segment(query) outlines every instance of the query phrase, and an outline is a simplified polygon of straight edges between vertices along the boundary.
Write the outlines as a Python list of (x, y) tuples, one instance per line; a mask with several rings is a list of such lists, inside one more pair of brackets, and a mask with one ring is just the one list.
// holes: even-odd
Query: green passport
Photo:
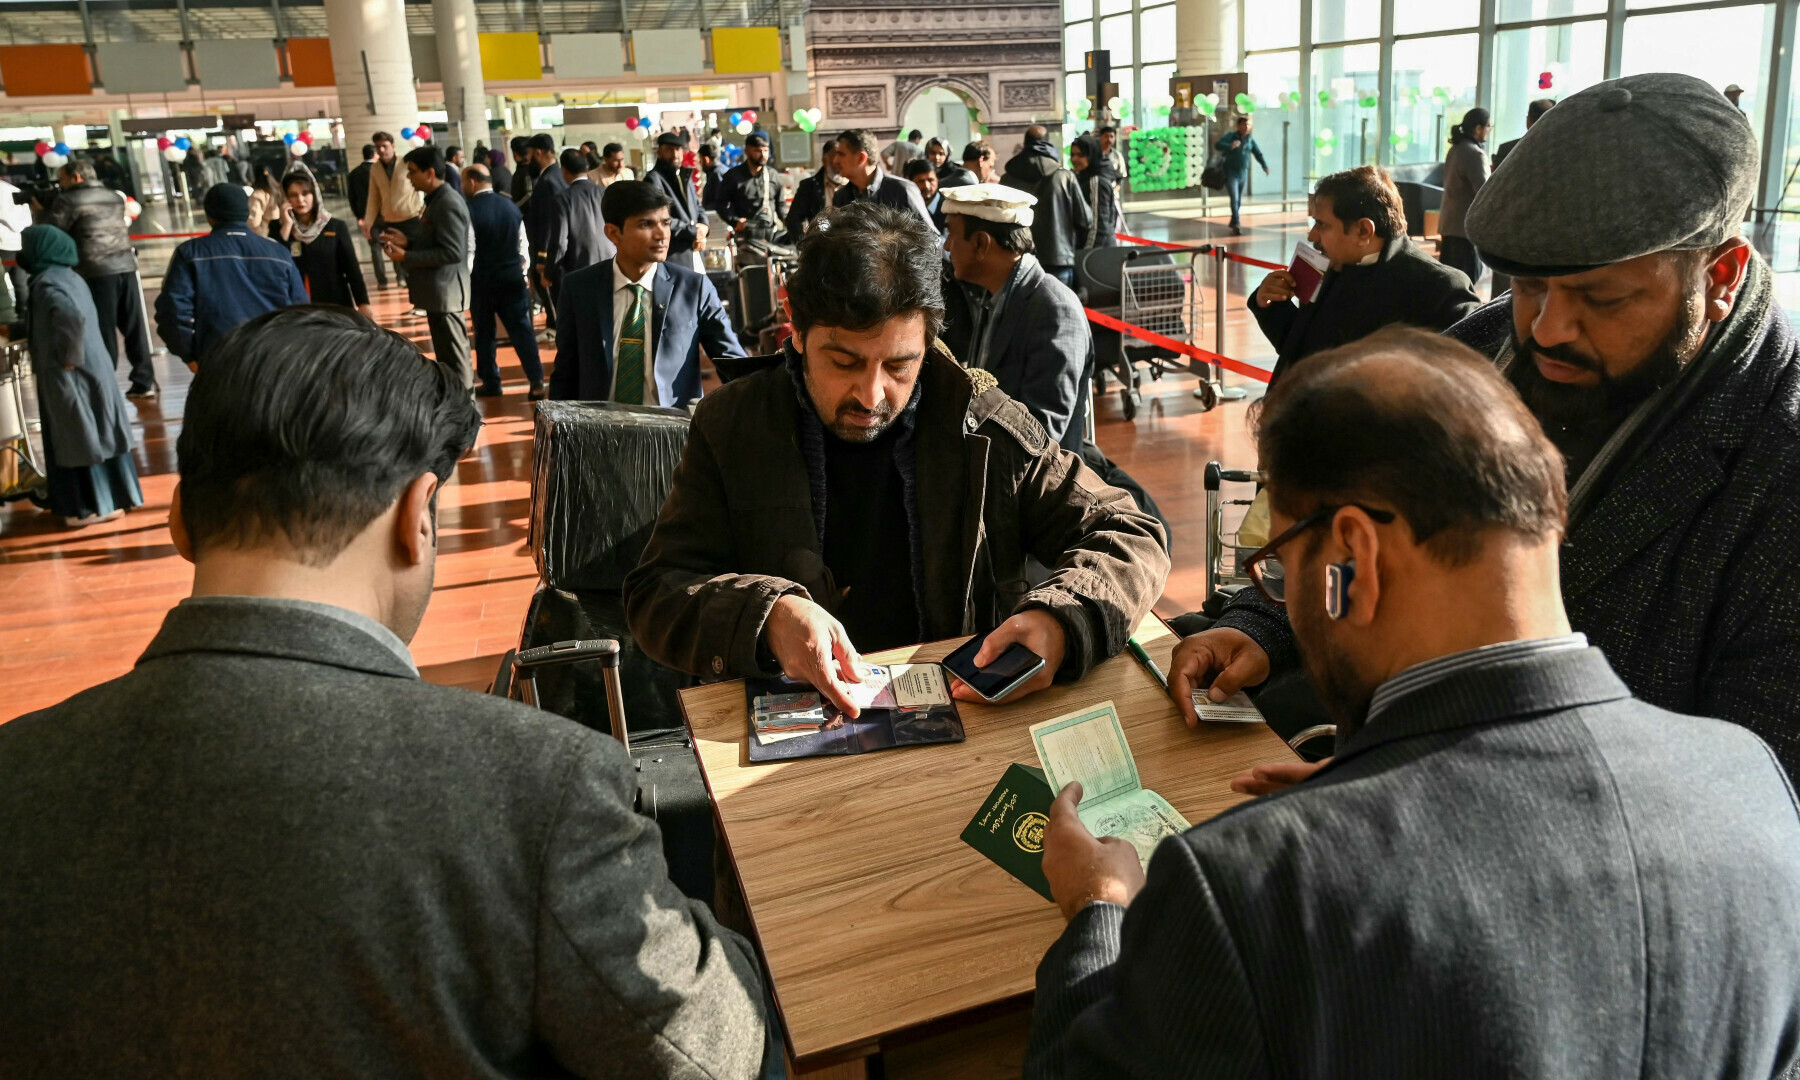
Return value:
[(962, 840), (1048, 900), (1053, 898), (1042, 868), (1043, 840), (1054, 795), (1044, 772), (1036, 768), (1015, 763), (1011, 765), (961, 835)]

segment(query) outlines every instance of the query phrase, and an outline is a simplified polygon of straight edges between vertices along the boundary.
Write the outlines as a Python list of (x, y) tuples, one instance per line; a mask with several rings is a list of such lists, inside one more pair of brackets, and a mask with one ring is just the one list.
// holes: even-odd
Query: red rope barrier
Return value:
[(1109, 315), (1084, 307), (1084, 311), (1091, 322), (1132, 336), (1185, 356), (1218, 366), (1266, 384), (1272, 379), (1269, 371), (1153, 332)]
[(1227, 251), (1224, 258), (1244, 264), (1274, 270), (1285, 270), (1289, 268), (1282, 264), (1257, 259)]

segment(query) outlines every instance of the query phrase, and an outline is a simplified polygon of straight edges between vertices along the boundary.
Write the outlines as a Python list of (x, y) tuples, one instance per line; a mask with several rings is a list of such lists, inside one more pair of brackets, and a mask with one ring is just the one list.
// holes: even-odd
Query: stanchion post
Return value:
[[(1216, 319), (1214, 352), (1221, 357), (1226, 355), (1226, 330), (1227, 308), (1226, 268), (1228, 260), (1228, 250), (1221, 245), (1216, 247), (1215, 295)], [(1224, 368), (1216, 362), (1213, 366), (1213, 381), (1219, 400), (1242, 400), (1248, 396), (1248, 391), (1241, 387), (1225, 385), (1223, 381)]]
[(1282, 178), (1282, 210), (1284, 214), (1290, 210), (1288, 158), (1289, 146), (1289, 130), (1292, 122), (1284, 120), (1281, 156)]

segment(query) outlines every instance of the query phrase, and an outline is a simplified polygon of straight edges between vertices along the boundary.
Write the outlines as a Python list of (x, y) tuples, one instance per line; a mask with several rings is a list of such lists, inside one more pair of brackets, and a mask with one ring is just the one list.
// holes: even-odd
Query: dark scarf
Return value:
[(1027, 153), (1034, 154), (1048, 158), (1054, 162), (1061, 163), (1061, 157), (1055, 146), (1046, 139), (1036, 139), (1028, 137), (1025, 141), (1024, 148)]
[[(824, 550), (828, 492), (825, 456), (825, 426), (818, 414), (805, 383), (804, 360), (789, 341), (783, 348), (784, 361), (798, 397), (799, 439), (803, 460), (807, 471), (814, 518), (821, 554)], [(918, 408), (922, 393), (922, 371), (907, 404), (895, 421), (900, 428), (894, 447), (895, 465), (901, 476), (903, 499), (908, 525), (911, 576), (920, 625), (920, 638), (924, 637), (924, 577), (921, 524), (918, 511), (914, 443)]]

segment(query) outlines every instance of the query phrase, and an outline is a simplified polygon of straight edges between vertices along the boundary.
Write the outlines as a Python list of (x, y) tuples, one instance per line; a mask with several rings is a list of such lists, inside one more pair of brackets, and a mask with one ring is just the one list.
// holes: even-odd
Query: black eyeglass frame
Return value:
[(1356, 503), (1346, 503), (1323, 507), (1292, 525), (1244, 560), (1242, 566), (1243, 572), (1262, 595), (1272, 603), (1285, 607), (1285, 599), (1273, 596), (1263, 582), (1261, 566), (1265, 561), (1275, 556), (1279, 548), (1316, 525), (1333, 520), (1338, 512), (1352, 506), (1362, 511), (1379, 524), (1390, 524), (1398, 518), (1393, 511), (1383, 510)]

